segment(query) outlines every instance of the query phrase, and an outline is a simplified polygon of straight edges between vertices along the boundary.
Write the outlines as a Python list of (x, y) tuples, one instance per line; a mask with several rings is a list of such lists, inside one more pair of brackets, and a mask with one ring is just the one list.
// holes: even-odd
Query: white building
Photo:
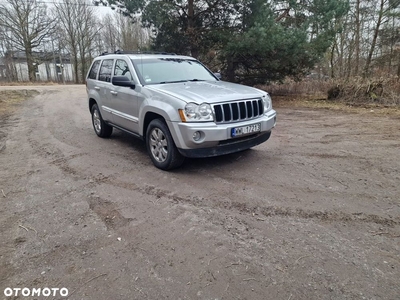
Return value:
[[(34, 63), (36, 70), (35, 74), (36, 76), (36, 80), (46, 82), (50, 81), (57, 82), (70, 82), (74, 81), (74, 77), (73, 66), (69, 55), (62, 54), (62, 55), (52, 53), (38, 52), (33, 53), (35, 63)], [(29, 81), (28, 67), (25, 53), (21, 51), (16, 51), (0, 59), (0, 81)]]

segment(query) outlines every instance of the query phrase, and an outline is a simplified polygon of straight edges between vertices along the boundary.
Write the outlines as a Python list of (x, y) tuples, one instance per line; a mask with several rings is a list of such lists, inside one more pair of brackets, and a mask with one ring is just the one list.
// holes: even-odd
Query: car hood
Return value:
[(257, 98), (263, 95), (262, 91), (252, 87), (221, 81), (214, 82), (204, 81), (199, 82), (191, 82), (175, 83), (152, 85), (147, 85), (146, 88), (150, 90), (166, 94), (177, 98), (189, 103), (190, 102), (195, 102), (199, 104), (204, 102), (209, 103), (213, 103), (236, 100), (243, 99)]

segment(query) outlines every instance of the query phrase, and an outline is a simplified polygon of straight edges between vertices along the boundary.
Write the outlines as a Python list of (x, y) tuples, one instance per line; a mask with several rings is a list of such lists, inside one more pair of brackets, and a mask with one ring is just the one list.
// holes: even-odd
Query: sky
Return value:
[[(103, 16), (107, 15), (108, 13), (112, 13), (113, 11), (110, 7), (106, 7), (102, 5), (96, 6), (93, 3), (93, 7), (97, 10), (96, 11)], [(62, 3), (65, 1), (69, 1), (67, 0), (37, 0), (37, 2), (41, 3), (47, 3), (49, 8), (51, 8), (52, 7), (54, 3)], [(0, 4), (5, 4), (8, 2), (5, 0), (0, 0)], [(91, 0), (87, 0), (91, 3), (93, 2)]]
[[(109, 7), (107, 7), (102, 5), (96, 6), (93, 3), (93, 7), (97, 10), (96, 11), (103, 16), (108, 15), (106, 14), (111, 13), (114, 11)], [(44, 2), (48, 3), (48, 7), (50, 7), (55, 3), (62, 3), (65, 1), (69, 1), (67, 0), (38, 0), (38, 2)], [(89, 0), (88, 0), (91, 4), (93, 2)]]

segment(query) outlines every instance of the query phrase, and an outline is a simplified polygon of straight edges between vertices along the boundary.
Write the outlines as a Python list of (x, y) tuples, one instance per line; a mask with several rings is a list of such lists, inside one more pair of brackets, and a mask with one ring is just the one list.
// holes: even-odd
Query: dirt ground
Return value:
[(38, 90), (40, 94), (27, 100), (10, 116), (2, 115), (0, 125), (0, 299), (22, 299), (30, 297), (6, 297), (3, 292), (7, 288), (68, 288), (68, 297), (43, 297), (43, 299), (273, 299), (400, 299), (400, 118), (398, 114), (376, 114), (368, 109), (363, 112), (347, 110), (278, 106), (278, 123), (269, 141), (248, 151), (216, 158), (187, 160), (182, 168), (171, 172), (160, 171), (153, 166), (142, 142), (116, 129), (110, 139), (100, 139), (94, 134), (87, 105), (85, 86), (30, 86), (26, 87), (0, 87), (0, 94), (7, 90)]

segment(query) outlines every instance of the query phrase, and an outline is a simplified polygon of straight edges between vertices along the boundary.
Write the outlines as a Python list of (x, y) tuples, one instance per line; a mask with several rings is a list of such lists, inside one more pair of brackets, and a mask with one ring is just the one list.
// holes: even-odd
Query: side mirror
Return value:
[(135, 88), (135, 83), (127, 77), (125, 76), (114, 76), (112, 79), (112, 84), (116, 86), (129, 87), (133, 89)]
[(222, 77), (220, 73), (214, 73), (214, 76), (218, 78), (219, 81), (220, 79), (221, 81)]

